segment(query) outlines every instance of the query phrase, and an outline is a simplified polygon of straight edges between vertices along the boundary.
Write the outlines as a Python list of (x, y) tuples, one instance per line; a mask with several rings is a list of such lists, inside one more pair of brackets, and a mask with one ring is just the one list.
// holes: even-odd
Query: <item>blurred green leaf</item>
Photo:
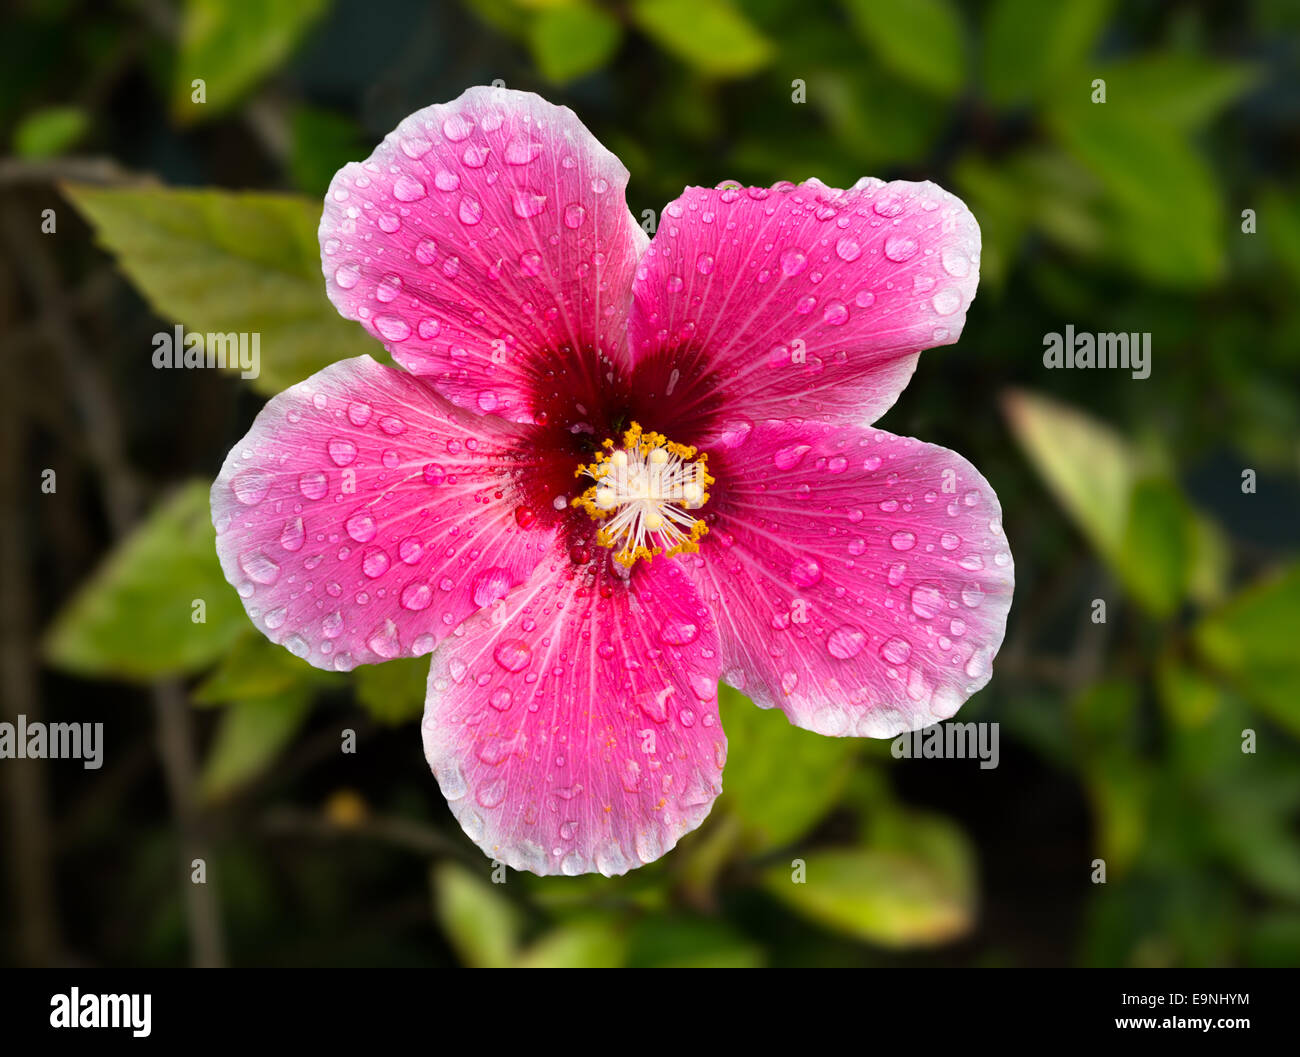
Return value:
[(529, 43), (536, 65), (543, 76), (553, 83), (562, 83), (601, 68), (615, 55), (622, 37), (622, 27), (618, 19), (606, 11), (585, 2), (544, 9), (540, 12), (529, 29)]
[(1217, 524), (1205, 516), (1192, 512), (1190, 522), (1188, 581), (1188, 592), (1195, 601), (1203, 605), (1212, 605), (1223, 601), (1232, 559), (1231, 543)]
[(806, 856), (806, 882), (792, 883), (792, 868), (783, 862), (766, 869), (761, 880), (764, 888), (794, 910), (829, 929), (878, 945), (893, 948), (939, 945), (958, 939), (971, 927), (974, 903), (969, 877), (951, 868), (958, 855), (922, 850), (910, 853), (889, 849), (861, 848), (813, 852)]
[(201, 682), (191, 695), (195, 704), (220, 704), (281, 694), (293, 688), (334, 683), (341, 679), (336, 673), (322, 672), (250, 628), (225, 655), (216, 669)]
[(344, 165), (369, 153), (363, 144), (360, 126), (349, 117), (327, 110), (304, 106), (294, 109), (290, 120), (292, 139), (289, 166), (295, 186), (305, 193), (323, 197), (334, 175)]
[[(1181, 492), (1170, 479), (1147, 475), (1144, 457), (1112, 429), (1071, 408), (1036, 394), (1019, 391), (1007, 395), (1004, 407), (1016, 439), (1054, 495), (1138, 603), (1156, 616), (1169, 617), (1186, 596), (1194, 555), (1206, 562), (1214, 557), (1200, 554), (1197, 548), (1209, 546)], [(1197, 570), (1201, 578), (1209, 574), (1204, 568)]]
[(1274, 910), (1262, 912), (1246, 929), (1243, 936), (1247, 964), (1252, 966), (1294, 969), (1300, 962), (1300, 910)]
[[(883, 165), (920, 159), (931, 149), (949, 118), (947, 109), (941, 102), (871, 65), (856, 68), (828, 70), (817, 74), (809, 100), (825, 113), (840, 147), (848, 149), (864, 165)], [(760, 140), (755, 145), (770, 150), (777, 160), (780, 170), (788, 173), (790, 153), (777, 144)]]
[[(432, 876), (435, 916), (465, 966), (479, 968), (503, 968), (514, 963), (518, 947), (521, 924), (516, 906), (495, 890), (492, 884), (453, 862), (442, 862), (433, 867)], [(490, 864), (485, 860), (483, 865), (485, 873)]]
[(990, 98), (1000, 106), (1037, 100), (1052, 82), (1075, 77), (1092, 49), (1113, 6), (1113, 0), (1055, 0), (1047, 4), (1040, 0), (995, 0), (986, 18), (983, 40), (983, 79)]
[(966, 65), (964, 30), (959, 10), (947, 0), (898, 0), (891, 2), (876, 0), (844, 0), (850, 17), (864, 40), (872, 46), (881, 62), (898, 75), (925, 89), (946, 97), (954, 95), (964, 86)]
[(373, 717), (384, 723), (396, 725), (419, 717), (423, 714), (430, 663), (429, 657), (395, 659), (379, 664), (359, 666), (355, 672), (357, 698)]
[(1194, 629), (1194, 640), (1203, 655), (1240, 693), (1293, 732), (1300, 736), (1300, 651), (1296, 645), (1296, 629), (1300, 627), (1300, 564), (1292, 564), (1278, 573), (1250, 586), (1206, 618)]
[(771, 45), (738, 8), (727, 0), (632, 0), (631, 17), (640, 29), (666, 50), (693, 67), (715, 77), (735, 77), (747, 75), (767, 64), (773, 53)]
[(1262, 208), (1258, 209), (1256, 219), (1257, 230), (1267, 239), (1275, 255), (1289, 274), (1291, 284), (1300, 285), (1300, 195), (1289, 195), (1277, 188), (1266, 188), (1262, 198)]
[(1108, 192), (1111, 226), (1110, 235), (1116, 259), (1141, 276), (1154, 282), (1178, 286), (1200, 286), (1221, 278), (1224, 266), (1223, 197), (1209, 168), (1191, 146), (1183, 130), (1113, 110), (1108, 103), (1090, 104), (1083, 84), (1076, 97), (1048, 112), (1047, 119), (1060, 141), (1096, 175)]
[(1150, 812), (1151, 768), (1137, 752), (1137, 687), (1131, 682), (1105, 679), (1084, 690), (1071, 704), (1071, 716), (1075, 731), (1076, 754), (1095, 819), (1097, 851), (1106, 861), (1109, 873), (1119, 878), (1128, 872), (1143, 849)]
[(90, 124), (90, 117), (81, 107), (69, 106), (40, 108), (26, 115), (14, 131), (14, 153), (19, 157), (32, 159), (52, 157), (63, 153), (83, 137)]
[(311, 694), (306, 688), (296, 687), (270, 696), (241, 701), (230, 705), (223, 710), (216, 736), (205, 761), (200, 781), (200, 794), (207, 799), (217, 799), (226, 796), (267, 769), (302, 726), (311, 708)]
[(1089, 86), (1093, 78), (1105, 79), (1107, 92), (1105, 104), (1091, 104), (1086, 91), (1074, 90), (1057, 101), (1057, 105), (1077, 110), (1082, 118), (1094, 109), (1106, 111), (1106, 116), (1164, 128), (1194, 129), (1208, 123), (1248, 89), (1258, 78), (1258, 69), (1248, 64), (1230, 64), (1190, 54), (1166, 53), (1149, 53), (1115, 62), (1099, 65), (1090, 70), (1084, 84)]
[(626, 963), (629, 942), (616, 921), (605, 917), (563, 923), (544, 934), (519, 955), (515, 962), (517, 968), (620, 968)]
[[(198, 670), (218, 659), (248, 628), (248, 620), (233, 588), (227, 583), (217, 560), (206, 482), (196, 481), (184, 486), (159, 505), (116, 548), (71, 601), (57, 615), (45, 641), (45, 654), (51, 665), (81, 675), (146, 680)], [(192, 622), (192, 602), (201, 599), (206, 604), (205, 623)]]
[[(230, 108), (292, 52), (309, 26), (326, 10), (328, 0), (260, 0), (254, 3), (232, 3), (225, 0), (185, 0), (172, 97), (172, 112), (179, 122), (203, 121)], [(193, 79), (204, 80), (206, 103), (192, 103)]]
[(1058, 500), (1100, 554), (1114, 558), (1122, 548), (1134, 478), (1133, 456), (1122, 437), (1113, 429), (1072, 408), (1045, 397), (1018, 390), (1008, 395), (1003, 406), (1017, 442)]
[(780, 710), (761, 710), (739, 692), (724, 684), (719, 687), (720, 716), (728, 741), (727, 765), (723, 777), (723, 793), (714, 811), (734, 813), (744, 824), (747, 843), (758, 849), (780, 847), (804, 834), (834, 805), (842, 792), (858, 748), (854, 739), (823, 737), (792, 726)]
[(1160, 617), (1171, 616), (1185, 596), (1194, 529), (1191, 514), (1179, 490), (1169, 481), (1159, 478), (1146, 478), (1136, 483), (1130, 494), (1128, 516), (1123, 544), (1120, 551), (1123, 579), (1129, 590), (1147, 610)]
[(715, 918), (705, 918), (654, 915), (642, 918), (632, 932), (628, 964), (640, 968), (758, 968), (764, 964), (763, 949), (739, 933), (726, 921)]
[(1165, 654), (1160, 660), (1157, 669), (1157, 686), (1162, 706), (1176, 725), (1184, 727), (1197, 727), (1202, 725), (1212, 716), (1219, 705), (1221, 694), (1219, 688), (1200, 673), (1171, 654)]
[(340, 317), (326, 297), (317, 238), (321, 203), (296, 196), (155, 188), (103, 189), (68, 184), (63, 191), (94, 226), (99, 243), (114, 253), (121, 267), (161, 318), (178, 321), (195, 333), (260, 333), (260, 376), (250, 382), (261, 393), (272, 395), (340, 358), (380, 353), (380, 346), (357, 325)]

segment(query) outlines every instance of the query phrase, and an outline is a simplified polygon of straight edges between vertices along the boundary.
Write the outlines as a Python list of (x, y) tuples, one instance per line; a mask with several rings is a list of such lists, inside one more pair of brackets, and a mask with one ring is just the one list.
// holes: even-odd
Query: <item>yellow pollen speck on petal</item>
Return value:
[(572, 502), (601, 524), (596, 543), (614, 550), (614, 559), (629, 568), (639, 559), (651, 560), (654, 556), (696, 552), (708, 526), (693, 514), (710, 499), (707, 487), (715, 482), (707, 469), (707, 457), (693, 447), (672, 442), (659, 433), (645, 431), (634, 421), (623, 434), (621, 447), (612, 439), (605, 440), (591, 463), (579, 466), (575, 475), (589, 477), (594, 483)]

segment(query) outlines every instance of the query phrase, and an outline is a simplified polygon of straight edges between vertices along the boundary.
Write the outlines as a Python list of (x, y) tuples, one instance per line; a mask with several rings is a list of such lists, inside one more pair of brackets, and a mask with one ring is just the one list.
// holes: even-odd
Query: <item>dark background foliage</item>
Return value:
[[(4, 717), (105, 723), (105, 766), (0, 760), (5, 802), (2, 957), (17, 964), (1260, 965), (1300, 963), (1300, 532), (1300, 192), (1300, 9), (1292, 2), (797, 0), (470, 0), (466, 2), (30, 0), (9, 5), (0, 49), (0, 334), (7, 371), (0, 393)], [(936, 180), (967, 199), (985, 234), (981, 288), (959, 345), (928, 353), (883, 427), (961, 450), (998, 489), (1017, 566), (1016, 600), (993, 680), (958, 717), (1001, 724), (1000, 762), (892, 759), (887, 744), (820, 739), (725, 694), (722, 715), (732, 745), (723, 794), (706, 824), (660, 862), (620, 879), (489, 879), (490, 865), (458, 830), (426, 769), (417, 732), (425, 664), (397, 662), (343, 676), (317, 674), (255, 634), (214, 561), (205, 486), (268, 395), (338, 357), (381, 350), (325, 302), (313, 236), (326, 183), (411, 111), (495, 79), (570, 105), (632, 171), (628, 203), (639, 218), (691, 185), (817, 178), (844, 187), (863, 175)], [(218, 372), (153, 370), (151, 336), (174, 325), (263, 333), (263, 375), (251, 385)], [(1044, 369), (1043, 336), (1065, 328), (1152, 334), (1152, 373)], [(194, 858), (207, 861), (208, 884), (189, 883)], [(357, 753), (339, 753), (342, 729), (356, 731)], [(807, 862), (808, 883), (790, 884), (794, 859)]]

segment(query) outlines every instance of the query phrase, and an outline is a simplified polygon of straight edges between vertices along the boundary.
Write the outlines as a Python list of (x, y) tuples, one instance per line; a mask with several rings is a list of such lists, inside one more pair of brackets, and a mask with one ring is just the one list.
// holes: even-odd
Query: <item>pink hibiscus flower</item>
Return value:
[(406, 118), (367, 161), (342, 168), (327, 194), (319, 235), (328, 294), (341, 313), (377, 336), (404, 371), (362, 357), (336, 363), (273, 398), (229, 455), (211, 493), (221, 564), (261, 631), (317, 667), (333, 669), (433, 653), (422, 738), (429, 763), (463, 830), (493, 859), (540, 874), (621, 873), (659, 857), (705, 818), (720, 791), (727, 746), (716, 703), (720, 679), (799, 726), (827, 735), (888, 737), (948, 718), (989, 679), (1010, 604), (1013, 571), (996, 496), (979, 472), (952, 451), (870, 428), (904, 388), (922, 349), (957, 341), (978, 282), (980, 234), (963, 202), (933, 184), (863, 180), (847, 191), (808, 183), (688, 189), (667, 207), (650, 242), (623, 199), (629, 173), (570, 112), (529, 93), (479, 87)]

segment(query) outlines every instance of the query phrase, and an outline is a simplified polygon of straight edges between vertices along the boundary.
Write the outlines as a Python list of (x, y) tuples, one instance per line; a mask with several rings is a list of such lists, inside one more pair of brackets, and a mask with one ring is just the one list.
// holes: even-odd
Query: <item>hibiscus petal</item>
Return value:
[(424, 654), (469, 615), (522, 583), (549, 549), (555, 529), (519, 516), (517, 477), (532, 472), (534, 456), (520, 450), (514, 426), (499, 419), (469, 415), (448, 405), (422, 380), (362, 357), (337, 362), (272, 398), (261, 411), (246, 437), (232, 448), (212, 489), (212, 508), (221, 565), (256, 625), (270, 638), (320, 668), (347, 670), (356, 664)]
[(630, 333), (639, 393), (669, 394), (660, 429), (672, 435), (677, 423), (697, 423), (730, 431), (738, 413), (754, 420), (798, 415), (868, 425), (890, 407), (909, 379), (921, 350), (957, 341), (978, 282), (980, 235), (975, 219), (959, 199), (933, 184), (863, 180), (848, 191), (830, 189), (816, 181), (765, 188), (690, 188), (665, 208), (654, 238), (637, 270)]
[(344, 317), (358, 320), (411, 372), (425, 376), (457, 406), (531, 422), (532, 390), (548, 373), (580, 359), (595, 361), (593, 348), (618, 365), (626, 360), (626, 323), (633, 269), (647, 238), (628, 211), (623, 194), (629, 174), (567, 108), (554, 106), (535, 94), (477, 86), (450, 103), (431, 106), (408, 116), (364, 162), (348, 164), (336, 174), (327, 194), (319, 234), (328, 295)]
[(615, 574), (604, 550), (595, 560), (576, 567), (565, 550), (539, 568), (527, 585), (468, 623), (464, 637), (450, 638), (434, 656), (423, 728), (426, 755), (452, 810), (467, 834), (493, 859), (539, 874), (598, 872), (613, 876), (658, 858), (703, 821), (720, 790), (726, 743), (716, 709), (719, 662), (717, 631), (680, 565), (662, 561), (640, 566), (629, 578)]
[(888, 737), (947, 718), (988, 681), (1010, 607), (1014, 572), (995, 492), (967, 461), (947, 449), (868, 428), (768, 422), (757, 426), (738, 448), (711, 453), (710, 468), (718, 479), (709, 506), (714, 519), (699, 554), (687, 559), (703, 595), (719, 619), (726, 681), (764, 707), (780, 706), (795, 725), (825, 734)]

